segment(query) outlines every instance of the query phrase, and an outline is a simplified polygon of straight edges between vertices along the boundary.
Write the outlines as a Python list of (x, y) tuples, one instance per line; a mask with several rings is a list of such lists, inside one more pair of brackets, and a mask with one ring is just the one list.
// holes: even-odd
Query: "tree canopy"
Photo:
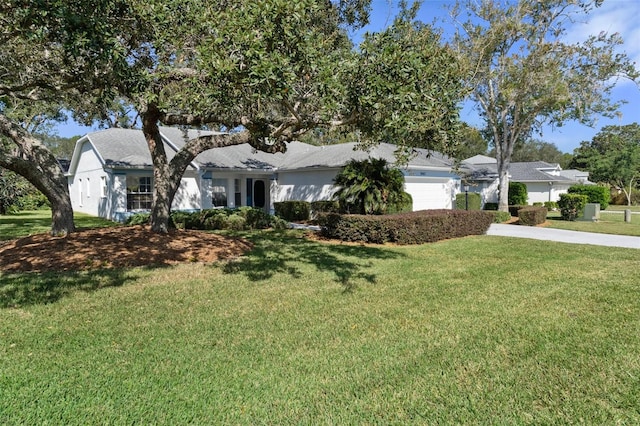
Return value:
[(640, 177), (640, 126), (637, 122), (629, 125), (615, 126), (606, 126), (590, 141), (584, 141), (574, 152), (574, 159), (572, 165), (578, 168), (588, 170), (592, 181), (606, 183), (621, 191), (626, 195), (627, 202), (630, 206), (632, 191), (637, 188)]
[(479, 2), (468, 0), (459, 4), (453, 13), (461, 24), (453, 44), (460, 61), (466, 65), (468, 90), (486, 124), (486, 132), (496, 150), (500, 180), (499, 206), (502, 211), (507, 209), (508, 170), (516, 143), (527, 139), (546, 124), (560, 126), (569, 119), (592, 125), (598, 115), (613, 116), (617, 111), (620, 103), (612, 101), (610, 94), (618, 78), (624, 76), (634, 79), (639, 75), (630, 59), (616, 50), (623, 42), (617, 33), (602, 33), (591, 36), (582, 42), (571, 43), (565, 42), (568, 21), (599, 5), (600, 1), (551, 0), (542, 2), (535, 0), (508, 1), (486, 0)]

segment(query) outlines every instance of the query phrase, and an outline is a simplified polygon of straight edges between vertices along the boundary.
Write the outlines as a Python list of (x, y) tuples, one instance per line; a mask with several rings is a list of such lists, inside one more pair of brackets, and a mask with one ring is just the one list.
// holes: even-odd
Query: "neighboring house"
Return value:
[[(532, 204), (537, 202), (558, 201), (561, 194), (566, 193), (569, 187), (576, 184), (591, 184), (588, 180), (588, 172), (582, 172), (575, 170), (563, 171), (559, 165), (540, 161), (534, 162), (514, 162), (510, 164), (509, 173), (510, 181), (523, 183), (527, 186), (528, 198), (528, 203)], [(481, 193), (483, 204), (487, 202), (498, 203), (498, 185), (497, 162), (494, 158), (478, 155), (461, 162), (461, 170), (466, 176), (465, 181), (469, 187), (469, 191)]]
[[(334, 193), (333, 178), (350, 159), (385, 158), (391, 164), (395, 163), (395, 146), (382, 143), (368, 152), (356, 150), (356, 143), (324, 146), (315, 146), (299, 142), (291, 142), (286, 153), (269, 154), (255, 150), (248, 144), (212, 149), (200, 154), (186, 170), (172, 206), (173, 210), (195, 210), (219, 207), (254, 206), (273, 213), (273, 203), (290, 200), (318, 201), (330, 199)], [(150, 210), (154, 183), (151, 157), (142, 130), (122, 129), (110, 129), (87, 134), (77, 141), (67, 176), (74, 210), (114, 220), (121, 221), (133, 213)], [(400, 167), (405, 177), (405, 189), (413, 197), (413, 210), (451, 208), (460, 186), (460, 178), (452, 170), (452, 161), (438, 153), (419, 149), (407, 166)], [(213, 132), (161, 127), (161, 135), (169, 160), (190, 139)]]

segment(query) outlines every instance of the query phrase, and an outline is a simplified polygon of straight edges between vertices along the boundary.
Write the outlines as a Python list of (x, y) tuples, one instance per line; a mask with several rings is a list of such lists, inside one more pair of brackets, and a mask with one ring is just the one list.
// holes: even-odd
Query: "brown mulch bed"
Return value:
[(241, 256), (252, 248), (252, 244), (246, 240), (193, 230), (173, 230), (167, 234), (152, 233), (146, 226), (123, 226), (117, 227), (80, 230), (65, 237), (53, 237), (48, 234), (39, 234), (5, 242), (0, 242), (0, 271), (8, 272), (65, 271), (157, 265), (171, 265), (190, 262), (212, 263)]

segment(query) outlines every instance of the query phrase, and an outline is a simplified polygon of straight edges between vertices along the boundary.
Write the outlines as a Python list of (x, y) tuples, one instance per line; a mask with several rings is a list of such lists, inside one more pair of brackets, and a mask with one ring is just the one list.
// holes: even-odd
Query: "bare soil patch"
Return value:
[(0, 271), (13, 272), (69, 271), (105, 268), (115, 268), (154, 265), (169, 265), (191, 262), (211, 263), (240, 256), (252, 249), (252, 243), (242, 239), (227, 237), (206, 232), (190, 230), (173, 230), (167, 234), (153, 233), (147, 226), (122, 226), (116, 227), (80, 230), (65, 237), (53, 237), (47, 234), (39, 234), (0, 243)]

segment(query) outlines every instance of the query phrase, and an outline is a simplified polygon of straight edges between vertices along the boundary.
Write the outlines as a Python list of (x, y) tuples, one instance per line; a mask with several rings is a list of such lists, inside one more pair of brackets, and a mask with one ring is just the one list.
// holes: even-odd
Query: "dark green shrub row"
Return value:
[(561, 194), (558, 204), (560, 209), (561, 215), (564, 220), (574, 221), (583, 214), (584, 208), (587, 202), (588, 198), (586, 195), (578, 194)]
[(587, 203), (599, 203), (602, 210), (606, 209), (610, 202), (610, 192), (609, 188), (603, 186), (593, 185), (574, 185), (569, 188), (568, 191), (569, 194), (580, 194), (588, 197)]
[(486, 233), (495, 216), (491, 213), (480, 211), (448, 210), (424, 210), (410, 213), (377, 216), (373, 215), (343, 215), (332, 213), (319, 215), (318, 221), (321, 227), (321, 236), (338, 239), (345, 241), (374, 243), (379, 244), (390, 242), (401, 244), (418, 244), (471, 235), (480, 235)]
[(497, 211), (499, 206), (499, 203), (491, 202), (486, 202), (484, 205), (484, 210), (491, 211)]
[(456, 195), (456, 209), (461, 210), (465, 210), (468, 202), (468, 210), (481, 210), (481, 195), (477, 193), (470, 193), (472, 192), (466, 193), (463, 192)]
[(274, 203), (275, 215), (289, 222), (302, 221), (310, 220), (311, 207), (309, 202), (303, 201), (284, 201)]
[(543, 203), (544, 207), (549, 211), (557, 210), (558, 208), (558, 203), (554, 201), (548, 201)]
[(547, 209), (544, 207), (527, 207), (518, 211), (518, 216), (520, 224), (531, 226), (535, 226), (541, 224), (545, 222), (547, 217)]
[(526, 184), (519, 182), (509, 182), (508, 197), (508, 205), (526, 205), (528, 200), (528, 195), (527, 188)]
[[(226, 229), (237, 230), (262, 229), (271, 227), (281, 229), (286, 228), (287, 222), (274, 216), (272, 216), (260, 209), (249, 207), (242, 207), (235, 209), (209, 209), (193, 212), (177, 211), (171, 212), (170, 221), (171, 226), (181, 229), (216, 230)], [(149, 224), (149, 213), (138, 213), (128, 218), (125, 224), (132, 225)]]

